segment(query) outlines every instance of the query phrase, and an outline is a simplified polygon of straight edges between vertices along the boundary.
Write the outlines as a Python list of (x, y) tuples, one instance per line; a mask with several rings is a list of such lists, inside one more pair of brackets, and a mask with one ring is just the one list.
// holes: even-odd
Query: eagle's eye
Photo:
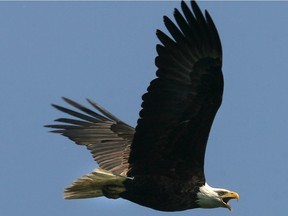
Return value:
[(228, 192), (225, 191), (219, 191), (217, 192), (219, 196), (223, 196), (224, 195)]

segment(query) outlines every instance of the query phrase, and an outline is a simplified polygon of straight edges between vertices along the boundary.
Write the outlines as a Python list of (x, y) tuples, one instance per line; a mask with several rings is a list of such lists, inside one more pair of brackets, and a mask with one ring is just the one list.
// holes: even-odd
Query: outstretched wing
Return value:
[(126, 175), (128, 167), (128, 158), (130, 151), (130, 147), (134, 133), (134, 128), (121, 121), (96, 103), (89, 100), (88, 101), (99, 113), (93, 111), (67, 98), (63, 98), (66, 102), (81, 111), (81, 112), (74, 111), (57, 105), (52, 105), (57, 109), (70, 115), (75, 117), (77, 119), (67, 118), (62, 118), (54, 120), (61, 123), (60, 124), (48, 125), (46, 127), (57, 129), (51, 132), (60, 133), (72, 140), (77, 144), (86, 146), (91, 152), (95, 161), (98, 163), (100, 168), (119, 174)]
[(154, 62), (158, 68), (156, 75), (158, 77), (152, 81), (143, 97), (142, 109), (131, 148), (129, 159), (130, 168), (129, 175), (154, 174), (170, 176), (182, 178), (190, 178), (196, 174), (205, 181), (203, 166), (206, 145), (212, 123), (222, 100), (223, 88), (223, 78), (221, 69), (222, 63), (222, 52), (221, 43), (215, 26), (207, 10), (204, 16), (195, 2), (191, 0), (192, 12), (183, 0), (181, 4), (184, 17), (176, 8), (174, 14), (176, 25), (168, 17), (164, 16), (164, 23), (172, 37), (171, 38), (161, 31), (157, 29), (157, 35), (162, 44), (156, 46), (158, 54)]

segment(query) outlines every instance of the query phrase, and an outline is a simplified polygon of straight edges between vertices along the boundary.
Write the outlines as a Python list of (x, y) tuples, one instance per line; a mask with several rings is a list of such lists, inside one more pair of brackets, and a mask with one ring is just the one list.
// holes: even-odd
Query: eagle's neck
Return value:
[(219, 189), (217, 188), (210, 187), (206, 182), (205, 185), (204, 185), (199, 188), (199, 192), (197, 194), (197, 201), (196, 201), (200, 208), (214, 208), (221, 207), (223, 206), (221, 201), (220, 200), (219, 195), (215, 191)]

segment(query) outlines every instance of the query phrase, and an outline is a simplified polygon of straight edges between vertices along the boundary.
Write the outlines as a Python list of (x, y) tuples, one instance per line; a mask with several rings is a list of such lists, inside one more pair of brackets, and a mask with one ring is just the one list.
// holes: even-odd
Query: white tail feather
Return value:
[(99, 168), (88, 174), (83, 176), (72, 183), (69, 187), (65, 189), (64, 194), (64, 199), (78, 199), (105, 196), (109, 198), (119, 198), (119, 194), (125, 190), (123, 183), (127, 178), (126, 176), (116, 175), (111, 172), (104, 170)]

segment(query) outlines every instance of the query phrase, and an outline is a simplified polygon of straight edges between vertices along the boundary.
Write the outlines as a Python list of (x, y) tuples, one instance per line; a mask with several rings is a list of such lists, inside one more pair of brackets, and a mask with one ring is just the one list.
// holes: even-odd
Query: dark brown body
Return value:
[[(195, 201), (197, 196), (198, 188), (203, 185), (200, 181), (193, 181), (185, 182), (180, 179), (174, 179), (163, 176), (137, 176), (132, 180), (128, 180), (124, 182), (125, 188), (126, 186), (126, 191), (120, 194), (120, 198), (121, 197), (128, 200), (138, 204), (144, 206), (157, 210), (162, 211), (180, 211), (199, 207)], [(197, 185), (194, 184), (197, 182)]]

